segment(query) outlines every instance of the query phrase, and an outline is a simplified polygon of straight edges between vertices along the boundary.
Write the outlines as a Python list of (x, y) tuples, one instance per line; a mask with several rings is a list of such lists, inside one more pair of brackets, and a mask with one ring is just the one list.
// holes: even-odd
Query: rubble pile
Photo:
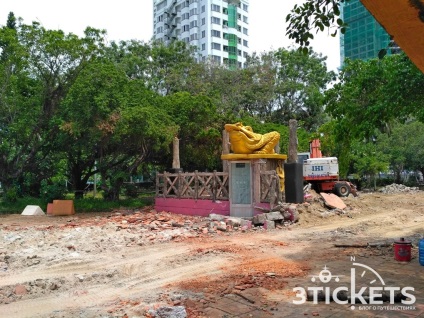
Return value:
[(267, 230), (272, 229), (281, 228), (297, 222), (299, 219), (299, 214), (297, 211), (297, 205), (286, 203), (280, 203), (270, 210), (261, 209), (264, 213), (257, 214), (250, 220), (242, 219), (244, 218), (231, 217), (215, 214), (210, 214), (209, 217), (211, 221), (209, 224), (209, 229), (221, 231), (234, 231), (240, 230), (244, 232), (248, 230), (262, 228)]
[(386, 186), (380, 189), (379, 192), (381, 192), (387, 194), (402, 193), (406, 193), (410, 192), (412, 193), (420, 191), (418, 187), (408, 187), (404, 185), (400, 184), (397, 184), (393, 183), (393, 184)]
[[(148, 245), (160, 242), (179, 241), (195, 237), (222, 234), (226, 232), (243, 232), (261, 229), (275, 229), (297, 222), (299, 216), (296, 205), (280, 204), (271, 211), (258, 214), (251, 220), (241, 218), (212, 214), (208, 217), (189, 216), (151, 210), (137, 211), (123, 211), (111, 213), (107, 215), (88, 218), (73, 216), (62, 218), (64, 223), (39, 225), (34, 227), (20, 226), (18, 224), (0, 225), (0, 236), (2, 240), (0, 247), (0, 271), (6, 271), (10, 268), (21, 268), (45, 263), (51, 265), (67, 258), (78, 258), (84, 254), (99, 253), (112, 248), (118, 252), (122, 247), (141, 246)], [(20, 251), (9, 255), (8, 250), (17, 250)], [(117, 232), (122, 232), (121, 235), (113, 235)], [(39, 252), (40, 249), (44, 251), (45, 255)], [(48, 245), (48, 250), (44, 250)]]
[[(115, 253), (117, 260), (125, 258), (123, 250), (132, 247), (136, 248), (169, 241), (180, 241), (197, 237), (206, 237), (282, 228), (298, 221), (297, 205), (282, 203), (270, 211), (258, 214), (252, 220), (215, 214), (210, 214), (209, 217), (189, 216), (164, 212), (157, 212), (149, 208), (137, 210), (122, 210), (89, 216), (84, 214), (60, 217), (38, 216), (39, 223), (32, 226), (22, 223), (0, 223), (0, 278), (29, 269), (60, 271), (58, 276), (33, 276), (23, 277), (19, 284), (12, 282), (3, 284), (0, 288), (0, 304), (10, 304), (18, 301), (41, 297), (49, 294), (68, 293), (78, 297), (84, 297), (90, 292), (87, 286), (96, 285), (112, 285), (116, 282), (127, 278), (134, 270), (130, 265), (114, 268), (85, 271), (71, 275), (60, 274), (63, 267), (83, 266), (84, 260), (95, 257), (97, 261), (107, 262), (107, 253)], [(181, 317), (185, 317), (184, 307), (172, 307), (146, 311), (152, 317)], [(179, 264), (180, 259), (173, 259), (174, 264)]]
[(279, 202), (279, 204), (272, 208), (269, 212), (255, 215), (252, 221), (255, 226), (262, 226), (266, 229), (272, 229), (279, 228), (282, 226), (287, 226), (291, 224), (296, 223), (299, 219), (299, 214), (297, 210), (297, 206), (295, 204), (285, 203)]

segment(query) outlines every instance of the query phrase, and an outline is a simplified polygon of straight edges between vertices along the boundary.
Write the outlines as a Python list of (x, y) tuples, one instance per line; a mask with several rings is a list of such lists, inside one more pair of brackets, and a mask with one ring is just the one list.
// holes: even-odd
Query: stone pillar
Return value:
[(297, 121), (293, 119), (289, 121), (289, 150), (287, 163), (284, 164), (285, 184), (285, 196), (286, 202), (291, 203), (303, 203), (304, 199), (303, 190), (303, 164), (297, 162), (297, 146), (298, 142), (297, 137)]
[(173, 154), (172, 169), (180, 169), (180, 164), (179, 147), (179, 139), (175, 136), (173, 140)]

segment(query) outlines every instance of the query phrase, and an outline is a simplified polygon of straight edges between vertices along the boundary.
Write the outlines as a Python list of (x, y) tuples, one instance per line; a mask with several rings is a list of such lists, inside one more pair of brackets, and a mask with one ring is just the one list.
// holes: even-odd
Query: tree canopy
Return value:
[(284, 126), (292, 118), (297, 118), (301, 124), (302, 144), (306, 145), (310, 135), (324, 120), (324, 91), (335, 75), (326, 71), (325, 58), (311, 51), (307, 56), (293, 50), (281, 49), (248, 57), (249, 61), (247, 68), (230, 70), (211, 61), (197, 61), (194, 48), (177, 41), (168, 46), (160, 42), (122, 41), (118, 43), (106, 41), (106, 32), (88, 27), (82, 37), (59, 30), (48, 30), (38, 23), (26, 24), (11, 13), (5, 26), (0, 27), (0, 164), (0, 182), (4, 188), (17, 190), (24, 194), (40, 195), (42, 185), (67, 182), (78, 197), (95, 174), (101, 175), (101, 187), (108, 199), (117, 199), (124, 182), (147, 167), (165, 169), (171, 166), (171, 147), (174, 136), (180, 139), (181, 166), (186, 170), (219, 170), (222, 164), (220, 158), (222, 141), (221, 136), (225, 123), (247, 120), (253, 123), (264, 123), (263, 127), (275, 128), (285, 134)]
[(333, 38), (339, 33), (345, 34), (347, 25), (340, 17), (340, 8), (342, 4), (350, 0), (306, 0), (300, 5), (296, 5), (286, 17), (286, 21), (288, 25), (286, 30), (286, 34), (289, 38), (294, 40), (300, 46), (300, 50), (306, 53), (309, 49), (310, 41), (314, 39), (314, 33), (327, 29)]

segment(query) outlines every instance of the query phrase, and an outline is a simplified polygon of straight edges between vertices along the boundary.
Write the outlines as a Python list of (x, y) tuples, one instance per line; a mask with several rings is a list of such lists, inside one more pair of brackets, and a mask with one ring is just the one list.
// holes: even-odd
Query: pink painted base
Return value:
[[(210, 200), (179, 199), (173, 198), (155, 198), (155, 210), (159, 212), (161, 211), (165, 211), (173, 213), (177, 213), (186, 215), (199, 216), (208, 216), (212, 213), (218, 214), (226, 216), (230, 216), (230, 201), (218, 201), (214, 202)], [(268, 203), (260, 203), (254, 205), (262, 208), (269, 210), (271, 205)], [(265, 211), (258, 209), (254, 209), (253, 215), (261, 214)]]
[(155, 198), (155, 210), (159, 212), (161, 211), (165, 211), (187, 215), (200, 216), (208, 216), (212, 213), (219, 214), (226, 216), (230, 216), (230, 205), (229, 201), (218, 201), (214, 202), (210, 200), (179, 199), (173, 198)]
[[(268, 203), (260, 203), (253, 205), (256, 207), (259, 207), (265, 209), (269, 211), (270, 209), (270, 204)], [(255, 208), (253, 212), (254, 217), (255, 215), (264, 213), (264, 211), (260, 209), (257, 209)]]

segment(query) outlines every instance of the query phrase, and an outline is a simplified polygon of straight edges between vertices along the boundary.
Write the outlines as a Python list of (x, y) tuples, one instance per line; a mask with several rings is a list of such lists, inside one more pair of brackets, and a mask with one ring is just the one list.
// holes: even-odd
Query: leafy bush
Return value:
[(64, 181), (60, 180), (50, 183), (46, 180), (41, 181), (41, 191), (40, 195), (41, 199), (45, 202), (52, 202), (53, 200), (64, 199), (67, 191), (66, 186)]
[[(76, 213), (95, 212), (110, 212), (119, 209), (136, 209), (153, 204), (153, 200), (150, 198), (134, 199), (130, 199), (115, 201), (106, 201), (102, 199), (90, 198), (79, 199), (74, 201), (74, 205)], [(47, 203), (43, 200), (39, 198), (27, 197), (22, 198), (18, 198), (16, 202), (12, 202), (0, 201), (0, 214), (18, 214), (22, 212), (27, 205), (39, 205), (45, 213), (47, 208)], [(64, 199), (73, 199), (70, 195)]]
[(46, 211), (46, 206), (44, 202), (39, 198), (27, 197), (19, 197), (15, 202), (11, 202), (6, 200), (0, 201), (0, 214), (20, 214), (24, 210), (27, 205), (36, 205), (40, 206), (43, 211)]
[(130, 198), (136, 198), (138, 195), (137, 186), (131, 183), (126, 183), (123, 188), (125, 196), (129, 197)]
[(14, 186), (7, 189), (6, 190), (4, 194), (4, 198), (6, 202), (13, 203), (17, 201), (19, 196), (18, 188)]
[(75, 208), (76, 212), (110, 212), (117, 209), (123, 208), (134, 209), (143, 207), (147, 205), (152, 204), (152, 202), (146, 199), (130, 199), (115, 201), (108, 201), (103, 199), (87, 198), (83, 198), (85, 199), (75, 201)]

